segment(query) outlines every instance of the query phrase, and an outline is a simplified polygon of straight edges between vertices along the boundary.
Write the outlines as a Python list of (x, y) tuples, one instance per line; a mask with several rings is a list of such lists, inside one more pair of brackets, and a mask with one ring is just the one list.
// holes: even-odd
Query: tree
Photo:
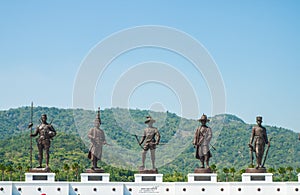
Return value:
[(275, 180), (275, 178), (276, 170), (272, 167), (268, 168), (267, 171), (268, 173), (272, 173)]
[(4, 173), (6, 169), (6, 166), (4, 164), (0, 163), (0, 167), (1, 173), (2, 181), (4, 181)]
[(67, 180), (68, 182), (69, 180), (69, 176), (68, 178), (69, 174), (70, 166), (69, 165), (65, 163), (63, 166), (64, 171), (66, 172)]
[(286, 169), (283, 167), (279, 167), (277, 171), (278, 171), (278, 172), (281, 176), (281, 181), (284, 181), (284, 176), (286, 172)]
[(18, 164), (16, 168), (19, 172), (19, 180), (22, 181), (22, 169), (23, 169), (21, 165), (19, 163), (19, 166)]
[(60, 170), (58, 169), (54, 169), (53, 171), (56, 175), (57, 181), (59, 181), (59, 176)]
[(71, 167), (73, 168), (71, 169), (75, 172), (76, 180), (77, 182), (78, 180), (79, 171), (80, 167), (79, 164), (75, 162), (76, 163), (73, 163)]
[(245, 169), (241, 169), (239, 172), (240, 176), (241, 175), (247, 171)]
[(238, 178), (235, 179), (238, 181), (242, 181), (242, 174), (246, 172), (246, 170), (244, 169), (239, 169), (241, 170), (237, 171), (238, 175)]
[(292, 170), (293, 171), (294, 170), (293, 167), (289, 166), (285, 169), (289, 172), (289, 181), (291, 181)]
[(12, 165), (11, 164), (6, 167), (6, 172), (9, 173), (9, 181), (12, 181), (12, 174), (14, 170)]
[(276, 172), (276, 171), (273, 167), (269, 167), (271, 168), (268, 168), (267, 172), (270, 173), (275, 174)]
[(232, 181), (236, 180), (235, 179), (235, 173), (236, 171), (234, 167), (231, 167), (229, 170), (229, 171), (232, 175)]
[(225, 167), (224, 169), (223, 167), (223, 171), (225, 174), (226, 178), (226, 182), (228, 182), (228, 177), (229, 169)]
[(28, 164), (25, 168), (25, 171), (28, 172), (31, 168)]
[(215, 164), (214, 164), (213, 163), (210, 167), (210, 168), (214, 174), (215, 172), (216, 174), (217, 168)]

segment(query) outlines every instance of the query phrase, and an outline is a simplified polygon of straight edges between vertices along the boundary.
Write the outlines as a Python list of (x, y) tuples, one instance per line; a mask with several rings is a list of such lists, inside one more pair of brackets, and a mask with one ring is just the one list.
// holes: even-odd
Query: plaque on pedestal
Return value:
[(248, 182), (246, 183), (253, 182), (272, 182), (273, 180), (272, 178), (273, 174), (271, 173), (243, 173), (242, 176), (242, 182)]
[(134, 175), (135, 177), (135, 182), (138, 183), (146, 182), (155, 183), (159, 183), (163, 181), (163, 174), (136, 174)]
[(217, 174), (211, 173), (192, 173), (188, 174), (188, 182), (192, 183), (201, 182), (217, 182)]
[(109, 182), (109, 178), (110, 174), (108, 173), (98, 173), (95, 172), (91, 173), (81, 173), (81, 182)]
[(55, 173), (41, 172), (31, 172), (29, 173), (25, 173), (25, 182), (54, 182), (55, 180)]

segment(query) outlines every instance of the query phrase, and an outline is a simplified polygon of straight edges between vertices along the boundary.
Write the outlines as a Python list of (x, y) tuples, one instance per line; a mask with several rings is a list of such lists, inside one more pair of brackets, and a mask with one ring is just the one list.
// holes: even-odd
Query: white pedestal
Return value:
[(158, 183), (163, 182), (163, 174), (136, 174), (134, 175), (135, 179), (135, 182), (138, 183)]
[(44, 182), (54, 182), (55, 180), (55, 173), (25, 173), (25, 182), (37, 182), (35, 183)]
[(109, 180), (110, 174), (108, 173), (81, 173), (81, 182), (109, 182)]
[(298, 182), (300, 182), (300, 173), (298, 173)]
[(250, 183), (253, 182), (273, 182), (273, 177), (272, 179), (273, 174), (271, 173), (243, 173), (242, 176), (242, 182)]
[(188, 176), (188, 182), (190, 183), (207, 182), (217, 182), (217, 174), (211, 173), (189, 173)]

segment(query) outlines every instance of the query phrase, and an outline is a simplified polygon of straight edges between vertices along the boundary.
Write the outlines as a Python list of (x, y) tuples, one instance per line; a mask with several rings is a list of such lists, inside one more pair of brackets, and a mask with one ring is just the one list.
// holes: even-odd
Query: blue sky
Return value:
[[(1, 90), (0, 103), (1, 110), (29, 105), (33, 100), (36, 105), (64, 108), (72, 108), (72, 103), (74, 83), (82, 62), (92, 49), (100, 42), (115, 33), (132, 27), (147, 25), (167, 26), (186, 33), (202, 44), (207, 50), (217, 65), (225, 86), (226, 96), (226, 112), (236, 115), (249, 123), (255, 123), (255, 117), (261, 114), (264, 118), (264, 124), (284, 127), (300, 132), (300, 126), (299, 122), (300, 94), (298, 85), (300, 81), (299, 53), (300, 49), (300, 5), (299, 1), (279, 1), (272, 1), (109, 1), (5, 1), (0, 1), (0, 86)], [(163, 62), (172, 66), (186, 77), (197, 95), (199, 115), (185, 117), (197, 118), (204, 112), (211, 116), (211, 106), (212, 102), (208, 85), (202, 77), (185, 58), (172, 52), (157, 48), (143, 48), (133, 50), (121, 55), (113, 61), (99, 80), (95, 93), (95, 108), (99, 105), (103, 108), (111, 107), (111, 93), (118, 79), (131, 68), (143, 62), (156, 61)], [(180, 114), (180, 100), (172, 90), (166, 86), (156, 83), (147, 83), (135, 88), (128, 101), (131, 108), (166, 110)]]

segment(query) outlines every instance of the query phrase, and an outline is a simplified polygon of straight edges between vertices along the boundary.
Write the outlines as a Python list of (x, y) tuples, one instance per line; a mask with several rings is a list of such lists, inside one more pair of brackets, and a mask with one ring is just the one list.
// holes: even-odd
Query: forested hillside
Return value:
[[(105, 132), (107, 141), (111, 146), (105, 146), (102, 165), (107, 172), (111, 173), (111, 181), (132, 181), (134, 174), (141, 162), (141, 149), (133, 135), (140, 137), (145, 127), (144, 121), (146, 116), (150, 114), (156, 121), (155, 125), (161, 133), (161, 143), (157, 148), (157, 161), (156, 165), (166, 181), (186, 181), (186, 174), (193, 171), (200, 164), (194, 156), (195, 150), (192, 144), (195, 128), (200, 124), (195, 120), (181, 118), (171, 112), (161, 113), (143, 110), (129, 110), (117, 108), (108, 109), (101, 110), (101, 119), (103, 123), (101, 127)], [(57, 132), (57, 136), (53, 140), (51, 145), (50, 164), (52, 171), (56, 171), (58, 180), (77, 180), (80, 173), (91, 166), (87, 156), (89, 142), (86, 137), (87, 132), (92, 126), (96, 115), (95, 111), (80, 110), (39, 107), (34, 107), (33, 118), (34, 126), (38, 125), (41, 114), (46, 113), (48, 117), (48, 122), (52, 123)], [(240, 180), (240, 175), (250, 163), (248, 144), (253, 124), (246, 124), (235, 115), (214, 115), (208, 125), (212, 128), (214, 136), (212, 142), (216, 150), (212, 150), (211, 166), (219, 173), (219, 180), (224, 180), (231, 175), (231, 180)], [(0, 169), (4, 180), (12, 179), (17, 180), (30, 165), (30, 131), (27, 127), (30, 120), (30, 107), (24, 107), (0, 112), (0, 160)], [(286, 129), (270, 126), (266, 126), (269, 138), (272, 137), (271, 147), (266, 165), (269, 171), (275, 173), (275, 180), (296, 180), (296, 171), (300, 171), (300, 148), (296, 133)], [(33, 142), (33, 165), (37, 167), (37, 150), (34, 137)], [(147, 162), (150, 162), (148, 153)]]

